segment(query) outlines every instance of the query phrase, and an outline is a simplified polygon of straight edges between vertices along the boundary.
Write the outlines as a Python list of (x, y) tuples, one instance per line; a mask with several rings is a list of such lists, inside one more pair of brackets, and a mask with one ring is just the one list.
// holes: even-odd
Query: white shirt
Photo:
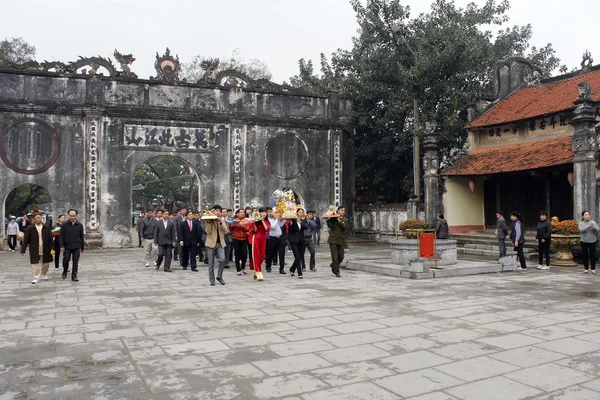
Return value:
[(278, 222), (278, 218), (273, 218), (269, 217), (268, 219), (270, 223), (270, 230), (269, 234), (271, 238), (276, 238), (281, 236), (282, 234), (282, 230)]

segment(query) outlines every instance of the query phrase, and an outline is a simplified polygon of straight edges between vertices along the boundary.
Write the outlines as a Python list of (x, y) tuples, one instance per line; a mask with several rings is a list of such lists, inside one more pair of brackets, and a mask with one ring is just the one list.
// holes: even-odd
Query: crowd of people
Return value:
[[(36, 284), (41, 280), (47, 280), (50, 263), (54, 262), (56, 271), (60, 270), (60, 255), (63, 254), (62, 263), (63, 270), (61, 278), (66, 279), (70, 270), (72, 282), (79, 282), (78, 273), (79, 259), (84, 250), (84, 229), (82, 224), (77, 221), (78, 213), (75, 209), (68, 210), (68, 219), (64, 215), (60, 215), (57, 222), (52, 227), (49, 219), (44, 220), (42, 213), (37, 209), (21, 218), (18, 222), (15, 216), (10, 216), (6, 228), (10, 251), (16, 251), (18, 239), (20, 243), (20, 254), (24, 256), (28, 247), (33, 279), (31, 283)], [(72, 268), (69, 267), (72, 260)]]
[[(224, 286), (223, 271), (234, 262), (237, 276), (248, 275), (247, 267), (257, 281), (264, 281), (263, 268), (266, 273), (272, 273), (272, 268), (278, 266), (279, 274), (296, 276), (300, 279), (304, 278), (303, 272), (307, 270), (305, 258), (307, 250), (310, 256), (308, 270), (317, 272), (315, 257), (316, 246), (320, 246), (321, 218), (313, 211), (305, 212), (304, 208), (298, 208), (295, 218), (281, 218), (276, 208), (248, 208), (235, 210), (223, 208), (219, 205), (214, 205), (211, 209), (204, 212), (190, 210), (183, 208), (172, 214), (167, 210), (150, 210), (146, 213), (142, 212), (136, 224), (139, 240), (139, 247), (144, 247), (144, 261), (145, 267), (155, 266), (157, 270), (163, 268), (163, 272), (172, 272), (172, 262), (177, 260), (182, 270), (198, 271), (198, 262), (203, 262), (208, 265), (209, 282), (212, 287), (218, 282)], [(328, 241), (332, 257), (331, 270), (336, 277), (340, 277), (340, 265), (344, 258), (344, 252), (347, 247), (346, 237), (347, 221), (344, 207), (339, 207), (336, 217), (325, 218), (330, 232)], [(285, 269), (286, 248), (292, 252), (294, 260), (288, 272)], [(219, 259), (215, 275), (215, 258)]]

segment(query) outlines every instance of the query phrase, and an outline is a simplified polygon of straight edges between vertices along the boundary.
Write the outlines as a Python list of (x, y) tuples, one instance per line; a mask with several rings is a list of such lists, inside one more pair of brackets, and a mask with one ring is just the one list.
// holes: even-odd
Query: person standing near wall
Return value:
[(239, 276), (247, 274), (245, 268), (247, 259), (248, 251), (247, 236), (250, 229), (249, 225), (253, 223), (247, 219), (244, 209), (240, 209), (236, 210), (236, 217), (229, 226), (230, 231), (232, 232), (233, 240), (233, 245), (235, 256), (235, 263), (238, 277)]
[[(539, 270), (549, 270), (550, 258), (550, 246), (551, 242), (552, 226), (549, 220), (548, 220), (546, 211), (542, 210), (540, 213), (540, 221), (537, 226), (536, 240), (538, 241), (538, 252), (539, 264), (537, 268)], [(546, 259), (546, 265), (543, 264), (544, 256)]]
[(438, 214), (437, 217), (436, 225), (435, 230), (437, 239), (448, 239), (449, 235), (449, 229), (447, 221), (445, 219), (443, 214)]
[(297, 271), (299, 279), (303, 279), (302, 268), (302, 251), (304, 244), (304, 233), (308, 227), (306, 222), (303, 208), (297, 208), (297, 218), (294, 220), (290, 220), (289, 231), (289, 243), (294, 257), (294, 261), (290, 269), (290, 275), (294, 277), (294, 272)]
[(76, 209), (70, 209), (68, 213), (69, 220), (62, 225), (59, 238), (60, 242), (61, 252), (63, 252), (63, 269), (62, 278), (66, 279), (70, 261), (72, 255), (73, 263), (71, 273), (72, 282), (78, 282), (78, 265), (80, 256), (84, 251), (84, 229), (82, 224), (77, 221), (78, 213)]
[(304, 243), (302, 251), (302, 267), (303, 271), (306, 270), (305, 259), (305, 251), (308, 250), (310, 255), (310, 260), (309, 267), (311, 271), (316, 272), (315, 249), (315, 243), (313, 239), (316, 233), (317, 227), (314, 216), (316, 211), (308, 211), (306, 218), (307, 228), (304, 233)]
[(579, 223), (579, 229), (581, 237), (580, 240), (583, 256), (584, 270), (584, 274), (588, 274), (588, 268), (591, 267), (591, 273), (596, 274), (595, 268), (596, 266), (596, 258), (597, 234), (600, 230), (597, 223), (591, 219), (591, 215), (589, 211), (582, 211), (582, 219)]
[(16, 246), (17, 240), (17, 236), (19, 232), (19, 225), (17, 224), (15, 216), (10, 215), (9, 224), (8, 222), (6, 229), (6, 233), (8, 237), (8, 244), (12, 252), (13, 251), (14, 253)]
[(330, 249), (332, 260), (331, 266), (332, 272), (336, 277), (341, 277), (340, 272), (340, 265), (344, 259), (344, 251), (347, 246), (346, 234), (347, 224), (347, 219), (344, 217), (345, 213), (345, 208), (341, 206), (337, 209), (337, 217), (329, 217), (327, 220), (327, 225), (329, 229), (329, 235), (328, 242)]
[(142, 222), (145, 217), (145, 212), (141, 211), (143, 212), (140, 212), (139, 216), (136, 222), (136, 229), (138, 236), (138, 240), (139, 242), (138, 247), (141, 248), (142, 246), (143, 240), (141, 228)]
[[(175, 226), (175, 233), (179, 232), (179, 227), (182, 222), (185, 218), (186, 212), (186, 208), (181, 208), (173, 220), (173, 222)], [(177, 241), (174, 248), (174, 255), (173, 260), (175, 261), (179, 261), (180, 259), (179, 254), (180, 256), (180, 250), (179, 241)]]
[[(51, 253), (52, 247), (52, 235), (50, 227), (42, 223), (42, 217), (40, 213), (36, 211), (33, 218), (34, 223), (28, 227), (25, 232), (20, 253), (24, 255), (27, 248), (29, 245), (30, 261), (32, 268), (32, 273), (33, 277), (32, 284), (37, 284), (40, 278), (44, 281), (48, 279), (47, 273), (49, 268), (49, 263), (53, 261)], [(40, 263), (42, 264), (41, 275), (40, 274)]]
[(505, 239), (507, 235), (508, 231), (507, 225), (504, 217), (502, 211), (499, 211), (496, 213), (497, 221), (496, 237), (498, 241), (499, 253), (499, 258), (506, 257), (506, 248)]
[(313, 243), (318, 247), (320, 246), (321, 232), (322, 226), (321, 219), (320, 217), (316, 215), (316, 211), (313, 211), (314, 216), (314, 220), (316, 227), (315, 231), (313, 235)]
[(511, 214), (512, 227), (511, 232), (511, 241), (517, 254), (520, 264), (522, 270), (526, 270), (527, 268), (523, 250), (524, 248), (525, 237), (524, 236), (525, 232), (520, 213), (513, 211)]
[(154, 250), (153, 246), (154, 238), (154, 226), (155, 222), (154, 217), (154, 210), (148, 210), (146, 217), (142, 220), (141, 229), (140, 227), (143, 240), (144, 251), (145, 255), (145, 267), (149, 267), (149, 263), (154, 260)]
[(196, 256), (201, 239), (201, 234), (199, 224), (194, 218), (194, 214), (192, 211), (188, 211), (186, 220), (181, 223), (177, 235), (182, 252), (181, 255), (182, 269), (186, 271), (189, 263), (192, 272), (198, 272), (196, 260)]
[(277, 215), (271, 207), (267, 211), (267, 217), (270, 227), (269, 233), (269, 237), (266, 244), (266, 254), (265, 263), (267, 272), (270, 273), (272, 269), (272, 265), (276, 265), (275, 260), (279, 251), (280, 239), (282, 233), (282, 229), (279, 223), (280, 221)]
[(60, 251), (60, 233), (62, 225), (64, 224), (66, 219), (65, 215), (60, 214), (58, 218), (58, 222), (54, 226), (52, 230), (52, 235), (54, 239), (54, 254), (55, 270), (59, 270), (60, 256), (61, 252)]

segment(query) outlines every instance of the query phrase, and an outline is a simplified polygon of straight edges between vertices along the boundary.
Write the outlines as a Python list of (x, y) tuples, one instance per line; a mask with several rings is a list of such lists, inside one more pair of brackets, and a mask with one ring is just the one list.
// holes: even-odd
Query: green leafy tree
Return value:
[[(532, 31), (531, 25), (506, 27), (509, 2), (489, 0), (482, 6), (471, 4), (463, 8), (457, 7), (453, 0), (437, 0), (432, 4), (430, 12), (411, 17), (410, 8), (401, 4), (399, 0), (351, 0), (359, 27), (351, 50), (337, 50), (329, 62), (322, 56), (322, 76), (315, 75), (310, 62), (300, 61), (300, 74), (290, 79), (294, 86), (311, 86), (321, 91), (328, 74), (345, 76), (354, 103), (356, 191), (359, 196), (373, 199), (378, 195), (385, 195), (389, 201), (405, 201), (412, 186), (413, 140), (415, 115), (412, 101), (417, 100), (421, 122), (435, 122), (442, 159), (450, 155), (452, 150), (464, 146), (469, 107), (481, 93), (493, 89), (493, 70), (497, 61), (513, 56), (527, 57), (544, 70), (547, 77), (561, 67), (551, 44), (538, 48), (530, 46)], [(491, 25), (499, 28), (495, 36), (490, 29)]]
[(11, 39), (5, 39), (0, 42), (0, 62), (4, 61), (8, 61), (16, 63), (21, 63), (34, 60), (36, 51), (35, 47), (31, 46), (23, 38), (13, 38)]
[(182, 161), (174, 157), (158, 157), (150, 160), (145, 163), (134, 173), (133, 182), (133, 200), (134, 206), (141, 204), (144, 210), (155, 208), (153, 203), (164, 205), (165, 209), (171, 210), (173, 206), (179, 207), (194, 208), (198, 206), (198, 179), (194, 171), (186, 164)]
[(21, 216), (31, 211), (36, 208), (47, 212), (51, 211), (52, 203), (52, 199), (48, 191), (41, 186), (34, 184), (22, 184), (10, 191), (7, 196), (5, 203), (5, 209), (7, 215)]
[[(258, 59), (245, 59), (240, 53), (240, 49), (235, 49), (229, 58), (224, 59), (220, 59), (219, 66), (213, 73), (214, 76), (220, 72), (225, 70), (234, 69), (245, 74), (250, 78), (255, 80), (262, 79), (271, 79), (272, 75), (266, 63)], [(203, 78), (204, 72), (200, 65), (206, 58), (200, 55), (198, 55), (189, 62), (182, 63), (182, 77), (186, 79), (190, 82), (196, 82)]]

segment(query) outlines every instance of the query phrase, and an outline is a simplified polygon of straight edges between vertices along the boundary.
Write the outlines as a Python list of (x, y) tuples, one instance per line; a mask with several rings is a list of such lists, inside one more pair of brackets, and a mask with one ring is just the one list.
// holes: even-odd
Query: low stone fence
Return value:
[[(407, 205), (403, 203), (397, 204), (376, 204), (370, 205), (354, 204), (353, 209), (353, 229), (356, 236), (379, 240), (389, 240), (395, 238), (397, 234), (399, 224), (408, 219)], [(419, 210), (419, 219), (424, 219), (424, 212)]]

